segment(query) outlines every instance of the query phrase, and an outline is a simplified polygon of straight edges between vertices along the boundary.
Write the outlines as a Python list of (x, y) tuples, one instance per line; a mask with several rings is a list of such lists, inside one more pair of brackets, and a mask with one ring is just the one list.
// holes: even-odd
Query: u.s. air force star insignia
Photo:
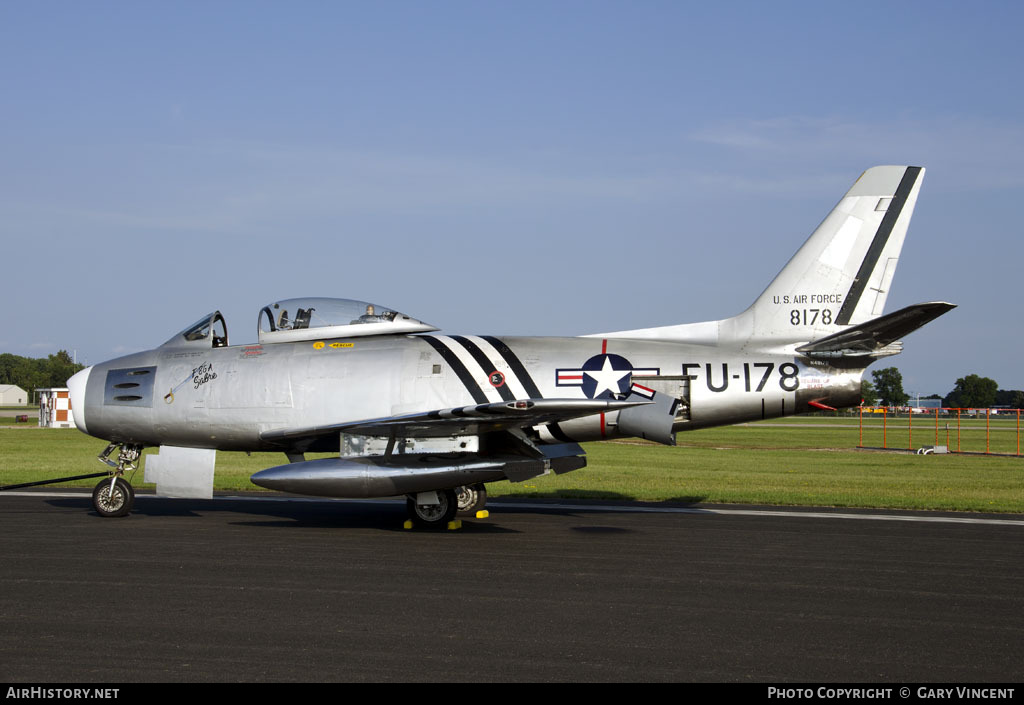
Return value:
[(580, 368), (570, 369), (556, 369), (556, 386), (580, 386), (585, 396), (592, 399), (605, 399), (622, 397), (629, 394), (632, 375), (658, 375), (658, 369), (635, 369), (626, 358), (618, 355), (604, 353), (589, 358)]

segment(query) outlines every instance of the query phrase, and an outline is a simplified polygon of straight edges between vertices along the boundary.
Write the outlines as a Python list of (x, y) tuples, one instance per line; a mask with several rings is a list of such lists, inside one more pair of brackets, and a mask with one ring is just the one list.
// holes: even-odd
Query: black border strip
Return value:
[(572, 443), (576, 442), (562, 431), (558, 423), (550, 423), (545, 426), (554, 438), (565, 443)]
[(484, 340), (491, 344), (507, 363), (529, 396), (535, 399), (540, 399), (544, 398), (539, 389), (530, 376), (525, 367), (516, 355), (504, 342), (497, 338), (492, 336), (479, 336)]
[[(494, 363), (483, 353), (477, 345), (463, 336), (453, 335), (451, 338), (461, 344), (481, 367), (485, 374), (489, 375), (493, 372), (498, 371), (494, 367)], [(507, 383), (497, 387), (493, 386), (500, 395), (503, 400), (508, 401), (514, 400), (515, 396), (508, 387)]]
[(436, 350), (455, 372), (477, 404), (486, 404), (490, 402), (483, 391), (475, 381), (465, 366), (452, 350), (447, 347), (444, 343), (431, 336), (418, 336), (427, 342)]
[[(479, 336), (491, 344), (503, 358), (531, 398), (540, 399), (544, 398), (542, 394), (523, 364), (507, 344), (493, 336)], [(576, 442), (563, 432), (557, 423), (549, 423), (546, 428), (553, 437), (565, 443)]]
[(903, 211), (907, 199), (922, 170), (922, 167), (907, 167), (904, 175), (883, 218), (851, 287), (835, 320), (837, 325), (848, 325), (853, 313), (858, 306), (871, 274), (875, 268), (895, 225)]

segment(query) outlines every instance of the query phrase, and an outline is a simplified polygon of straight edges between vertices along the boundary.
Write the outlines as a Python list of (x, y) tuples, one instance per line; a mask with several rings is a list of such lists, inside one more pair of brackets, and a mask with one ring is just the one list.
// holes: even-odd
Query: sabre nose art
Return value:
[(88, 433), (85, 410), (86, 391), (89, 378), (93, 367), (92, 366), (80, 371), (67, 380), (70, 395), (72, 412), (77, 427), (84, 432)]

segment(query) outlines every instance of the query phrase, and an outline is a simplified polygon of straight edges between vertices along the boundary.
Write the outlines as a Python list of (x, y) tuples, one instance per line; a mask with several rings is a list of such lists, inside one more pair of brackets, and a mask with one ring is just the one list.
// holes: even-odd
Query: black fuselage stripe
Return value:
[(540, 399), (544, 397), (523, 364), (511, 349), (504, 342), (497, 338), (492, 336), (479, 336), (484, 340), (491, 344), (502, 357), (509, 366), (515, 376), (531, 398), (536, 399)]
[[(480, 349), (476, 344), (462, 336), (453, 335), (451, 338), (461, 344), (470, 354), (483, 370), (486, 375), (498, 371), (494, 369), (494, 364)], [(509, 388), (507, 384), (503, 384), (495, 388), (504, 401), (510, 401), (516, 398)]]
[(419, 336), (434, 348), (455, 372), (477, 404), (485, 404), (489, 401), (466, 367), (453, 351), (442, 342), (431, 336)]
[(908, 167), (882, 220), (846, 298), (835, 320), (836, 324), (848, 325), (853, 314), (857, 307), (871, 276), (886, 245), (894, 227), (917, 180), (922, 169), (918, 167)]
[(563, 432), (557, 423), (552, 423), (547, 425), (546, 428), (553, 437), (565, 443), (576, 442)]
[[(480, 336), (493, 346), (509, 366), (531, 398), (542, 399), (543, 395), (522, 363), (509, 346), (499, 339), (492, 336)], [(557, 422), (547, 424), (546, 428), (553, 437), (565, 443), (576, 442), (564, 432)]]

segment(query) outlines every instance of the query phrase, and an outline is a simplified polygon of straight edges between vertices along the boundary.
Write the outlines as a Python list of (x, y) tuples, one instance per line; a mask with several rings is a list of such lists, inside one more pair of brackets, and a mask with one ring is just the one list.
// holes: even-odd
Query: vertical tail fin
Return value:
[(924, 168), (904, 166), (878, 166), (865, 171), (853, 186), (750, 308), (735, 320), (740, 330), (748, 328), (752, 338), (809, 340), (838, 332), (841, 326), (857, 325), (882, 314), (924, 174)]
[(675, 340), (706, 344), (748, 341), (773, 345), (815, 340), (863, 323), (882, 314), (925, 171), (921, 166), (877, 166), (865, 171), (756, 301), (743, 313), (726, 320), (599, 334), (606, 337)]

